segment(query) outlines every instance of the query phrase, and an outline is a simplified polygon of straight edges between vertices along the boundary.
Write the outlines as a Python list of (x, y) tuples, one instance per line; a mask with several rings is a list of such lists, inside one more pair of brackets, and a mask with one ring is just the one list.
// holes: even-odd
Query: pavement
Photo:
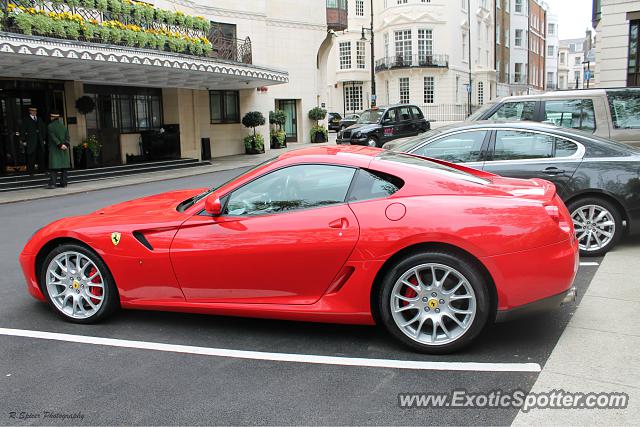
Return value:
[(609, 425), (638, 425), (640, 418), (640, 313), (640, 239), (634, 238), (617, 247), (606, 255), (584, 296), (575, 314), (566, 328), (531, 391), (537, 393), (559, 390), (575, 393), (597, 392), (602, 393), (623, 392), (629, 396), (628, 406), (625, 410), (607, 409), (536, 409), (526, 413), (520, 412), (515, 419), (514, 425), (595, 425), (603, 422)]

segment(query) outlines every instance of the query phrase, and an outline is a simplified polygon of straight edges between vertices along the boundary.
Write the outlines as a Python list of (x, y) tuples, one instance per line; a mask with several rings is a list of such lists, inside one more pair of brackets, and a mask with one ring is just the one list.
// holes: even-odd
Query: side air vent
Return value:
[(143, 245), (148, 249), (150, 250), (154, 250), (154, 249), (150, 243), (142, 233), (138, 231), (133, 231), (133, 236)]

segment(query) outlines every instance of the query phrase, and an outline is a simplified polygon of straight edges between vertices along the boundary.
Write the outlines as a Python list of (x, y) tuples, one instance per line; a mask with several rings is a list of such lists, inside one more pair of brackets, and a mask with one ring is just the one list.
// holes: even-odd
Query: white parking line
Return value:
[(329, 356), (236, 350), (179, 345), (140, 341), (116, 339), (28, 330), (0, 328), (0, 335), (41, 339), (136, 349), (232, 358), (286, 362), (382, 368), (421, 370), (456, 371), (497, 372), (541, 372), (541, 366), (536, 363), (492, 363), (470, 362), (438, 362), (383, 359), (356, 358)]
[(579, 266), (598, 266), (599, 264), (600, 263), (594, 262), (580, 262)]

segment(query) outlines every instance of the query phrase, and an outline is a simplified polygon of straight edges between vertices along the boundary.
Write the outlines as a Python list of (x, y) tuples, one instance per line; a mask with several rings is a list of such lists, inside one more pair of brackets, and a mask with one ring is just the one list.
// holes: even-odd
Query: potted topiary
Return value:
[(315, 120), (316, 124), (311, 128), (310, 134), (311, 138), (311, 142), (319, 143), (328, 141), (328, 133), (327, 129), (319, 124), (319, 120), (324, 120), (327, 114), (326, 110), (320, 107), (315, 107), (309, 111), (308, 116), (311, 120)]
[(271, 129), (271, 148), (277, 149), (286, 147), (286, 133), (282, 130), (282, 126), (286, 123), (286, 113), (281, 110), (276, 110), (274, 111), (270, 111), (269, 116), (269, 123), (276, 127)]
[(242, 118), (242, 123), (245, 127), (253, 129), (253, 135), (249, 135), (244, 138), (244, 142), (246, 154), (259, 154), (264, 153), (264, 137), (260, 134), (256, 134), (255, 127), (264, 125), (266, 122), (265, 118), (261, 112), (257, 111), (249, 112)]

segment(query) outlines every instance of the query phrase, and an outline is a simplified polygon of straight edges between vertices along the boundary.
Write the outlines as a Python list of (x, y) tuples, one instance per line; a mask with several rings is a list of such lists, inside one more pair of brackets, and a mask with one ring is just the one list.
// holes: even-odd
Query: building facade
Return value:
[[(459, 0), (453, 4), (447, 0), (373, 0), (374, 23), (373, 28), (375, 61), (374, 68), (377, 104), (413, 103), (420, 106), (429, 120), (463, 120), (467, 115), (470, 95), (472, 108), (483, 104), (496, 96), (495, 47), (495, 3), (491, 0)], [(370, 106), (370, 32), (366, 30), (363, 38), (362, 28), (370, 26), (370, 0), (360, 1), (349, 1), (349, 27), (347, 32), (336, 32), (330, 59), (335, 65), (328, 70), (331, 75), (327, 89), (328, 109), (341, 113), (350, 113)], [(467, 86), (471, 75), (471, 89)]]
[(511, 46), (511, 0), (495, 0), (495, 64), (497, 84), (497, 93), (500, 97), (510, 95), (510, 80)]
[(544, 4), (534, 0), (529, 0), (529, 35), (528, 40), (529, 44), (528, 65), (528, 86), (535, 91), (544, 91), (546, 83), (546, 42), (547, 20), (547, 12)]
[(558, 64), (558, 86), (560, 90), (591, 88), (598, 86), (598, 74), (596, 71), (597, 64), (591, 31), (587, 31), (584, 38), (561, 40), (559, 41)]
[[(330, 1), (254, 0), (250, 2), (190, 0), (157, 0), (145, 3), (115, 2), (80, 2), (90, 7), (72, 6), (58, 2), (16, 0), (4, 8), (0, 38), (0, 103), (2, 107), (0, 124), (2, 172), (21, 171), (24, 164), (19, 135), (20, 123), (27, 115), (26, 110), (29, 105), (37, 106), (44, 119), (52, 110), (59, 110), (69, 128), (72, 146), (80, 146), (92, 135), (101, 143), (101, 165), (110, 165), (167, 158), (202, 158), (202, 139), (209, 140), (213, 157), (244, 153), (243, 138), (251, 132), (241, 124), (242, 116), (250, 111), (260, 111), (265, 115), (277, 108), (287, 112), (286, 134), (289, 141), (309, 141), (309, 130), (314, 123), (306, 117), (308, 110), (323, 103), (327, 78), (326, 65), (332, 41), (327, 32)], [(56, 17), (57, 32), (47, 33), (28, 16)], [(264, 137), (269, 150), (269, 123), (257, 129)], [(93, 107), (81, 112), (77, 106), (81, 99)]]
[(509, 85), (510, 83), (509, 95), (519, 95), (528, 93), (528, 75), (529, 53), (529, 0), (511, 0), (511, 38), (510, 61), (510, 74)]
[(596, 30), (597, 40), (595, 51), (595, 73), (598, 86), (606, 88), (615, 87), (640, 86), (640, 3), (636, 0), (593, 0), (593, 26)]
[(559, 23), (558, 17), (549, 10), (547, 12), (547, 24), (546, 47), (546, 69), (545, 88), (547, 91), (558, 90), (558, 85), (559, 35), (558, 29)]

